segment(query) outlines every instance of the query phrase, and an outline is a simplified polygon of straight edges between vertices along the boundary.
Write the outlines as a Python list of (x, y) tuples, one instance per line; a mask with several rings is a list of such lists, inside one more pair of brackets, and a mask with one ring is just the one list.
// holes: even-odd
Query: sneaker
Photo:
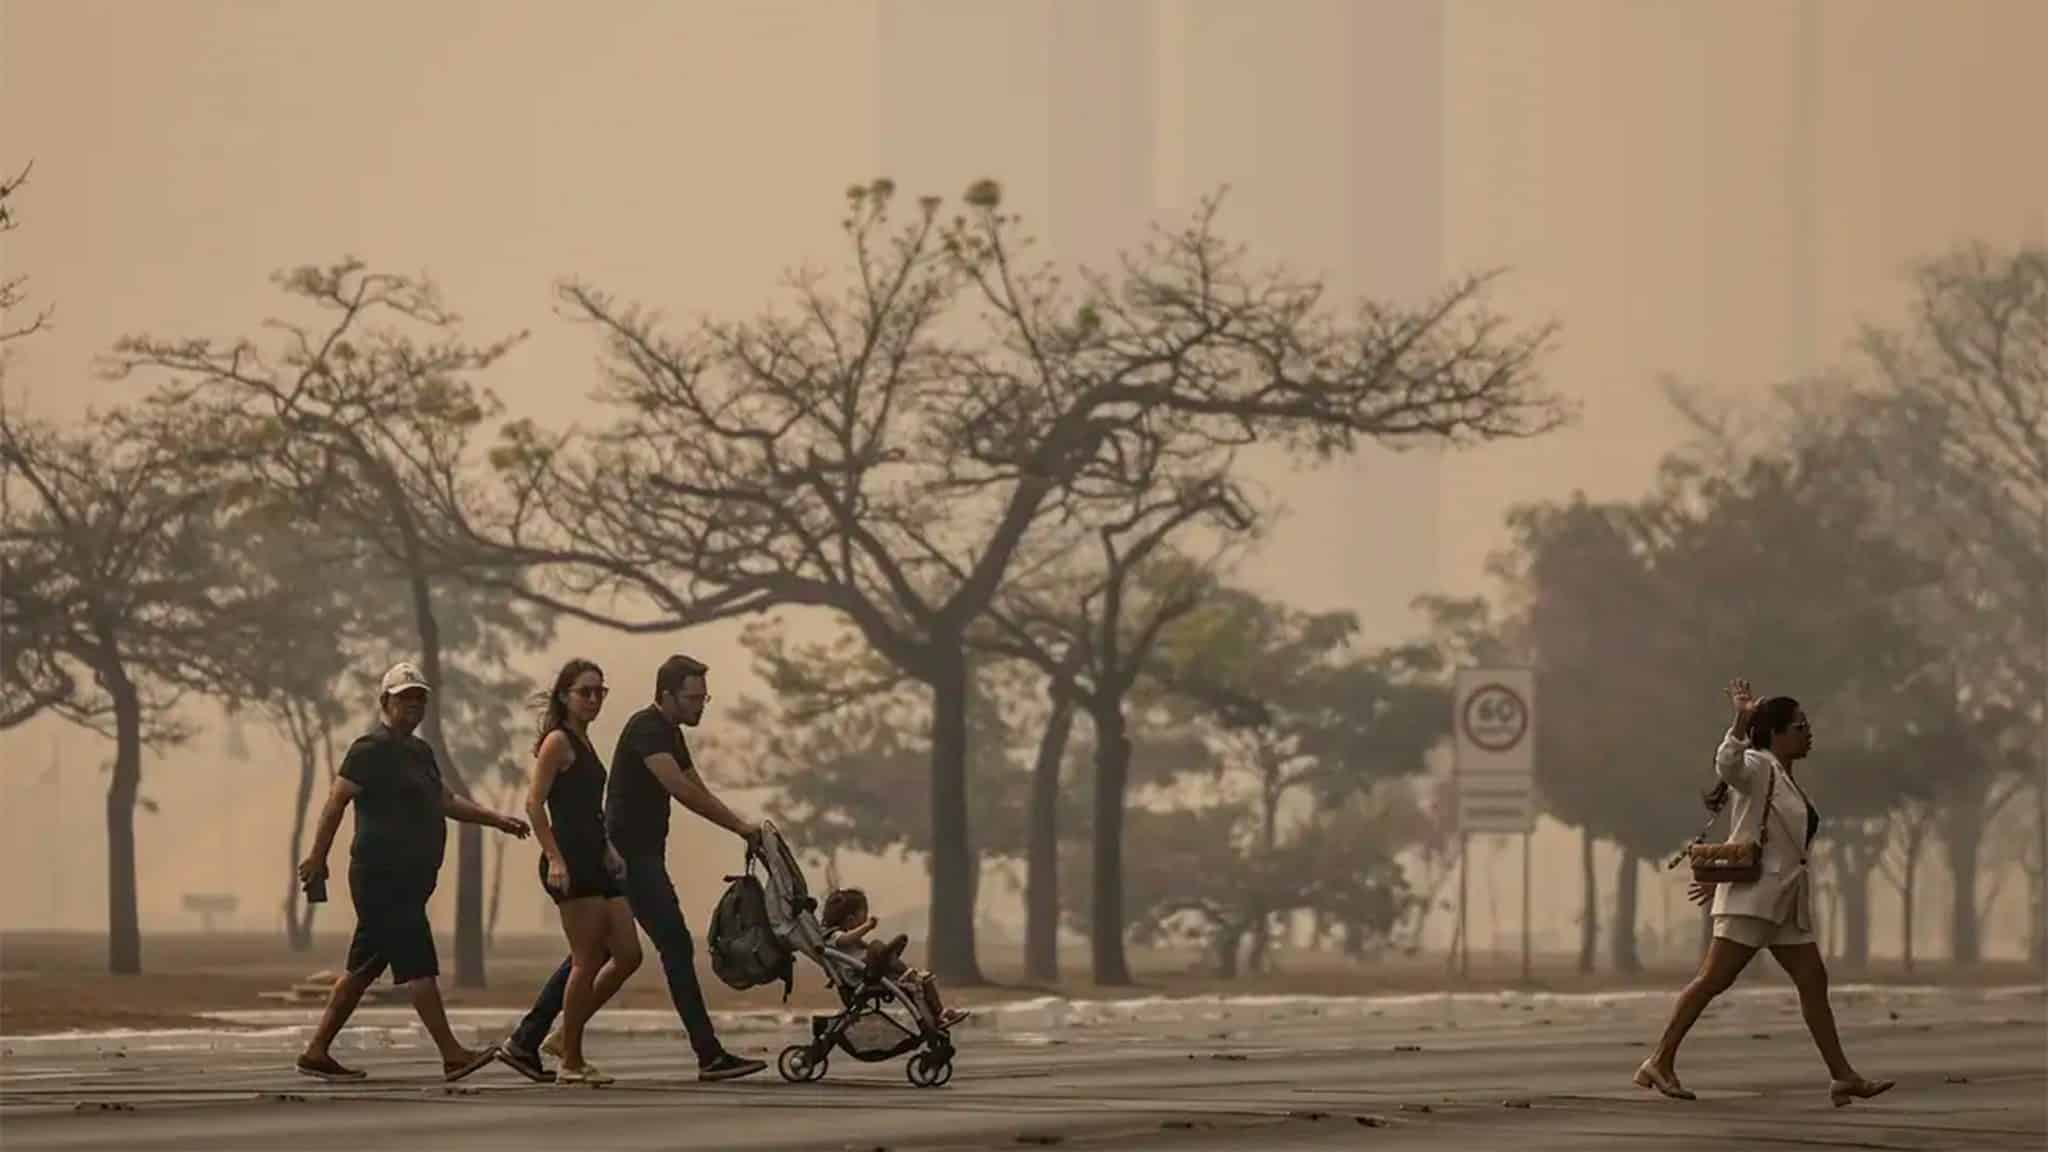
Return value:
[(709, 1062), (701, 1063), (698, 1078), (701, 1082), (718, 1082), (742, 1078), (765, 1070), (767, 1065), (763, 1061), (739, 1057), (727, 1052)]
[(958, 1008), (948, 1008), (939, 1019), (939, 1027), (943, 1030), (948, 1030), (971, 1017), (972, 1013), (970, 1011)]
[(563, 1050), (562, 1030), (558, 1027), (552, 1030), (542, 1043), (540, 1049), (541, 1053), (558, 1059), (562, 1058)]
[(595, 1086), (607, 1085), (614, 1082), (614, 1078), (600, 1071), (591, 1065), (586, 1064), (579, 1068), (560, 1067), (556, 1073), (554, 1083), (560, 1086), (588, 1085)]
[(313, 1058), (301, 1054), (296, 1061), (296, 1071), (302, 1075), (331, 1082), (360, 1081), (367, 1078), (365, 1072), (343, 1066), (329, 1056)]
[(555, 1074), (544, 1067), (538, 1054), (519, 1047), (510, 1040), (499, 1045), (497, 1056), (500, 1062), (532, 1081), (539, 1083), (550, 1083), (556, 1080)]

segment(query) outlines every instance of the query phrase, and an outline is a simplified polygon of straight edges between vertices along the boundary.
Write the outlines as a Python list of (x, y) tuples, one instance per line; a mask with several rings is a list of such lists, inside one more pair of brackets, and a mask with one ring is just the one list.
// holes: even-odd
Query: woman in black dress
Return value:
[(557, 905), (571, 952), (571, 970), (565, 991), (561, 1059), (556, 1078), (558, 1084), (608, 1083), (612, 1079), (585, 1062), (582, 1045), (585, 1024), (637, 968), (642, 957), (635, 925), (619, 884), (624, 864), (606, 840), (603, 815), (606, 769), (589, 741), (588, 726), (600, 712), (607, 692), (601, 670), (592, 662), (578, 658), (567, 663), (558, 674), (544, 706), (527, 809), (535, 837), (541, 845), (540, 874), (542, 886)]

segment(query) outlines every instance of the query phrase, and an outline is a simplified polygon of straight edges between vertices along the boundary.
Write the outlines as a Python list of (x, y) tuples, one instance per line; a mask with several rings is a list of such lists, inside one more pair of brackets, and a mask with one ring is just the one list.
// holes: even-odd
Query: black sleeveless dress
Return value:
[(607, 773), (599, 757), (585, 740), (564, 729), (575, 753), (571, 764), (557, 773), (546, 799), (548, 818), (568, 871), (568, 889), (559, 891), (548, 884), (548, 860), (544, 850), (539, 859), (539, 873), (543, 889), (558, 905), (565, 900), (595, 897), (608, 898), (623, 895), (618, 879), (606, 868), (606, 839), (603, 816), (603, 802)]

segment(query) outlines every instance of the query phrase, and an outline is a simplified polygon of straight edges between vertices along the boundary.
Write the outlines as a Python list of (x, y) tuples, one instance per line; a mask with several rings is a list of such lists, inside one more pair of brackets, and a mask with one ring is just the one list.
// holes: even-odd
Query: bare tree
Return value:
[[(25, 322), (17, 323), (10, 314), (27, 303), (26, 276), (0, 277), (0, 346), (40, 330), (48, 320), (48, 309), (39, 310)], [(11, 205), (16, 194), (27, 182), (33, 167), (32, 162), (11, 178), (0, 178), (0, 236), (13, 231), (19, 226)]]
[[(398, 579), (423, 673), (437, 687), (445, 684), (443, 621), (436, 603), (460, 568), (454, 528), (475, 500), (471, 440), (498, 412), (494, 396), (473, 381), (499, 361), (524, 334), (481, 346), (461, 339), (460, 321), (426, 280), (372, 272), (353, 260), (327, 267), (302, 266), (276, 277), (285, 294), (317, 314), (318, 322), (272, 321), (278, 346), (268, 350), (245, 338), (225, 345), (207, 339), (167, 340), (138, 335), (119, 342), (110, 362), (116, 376), (151, 370), (167, 374), (182, 402), (203, 413), (239, 448), (261, 482), (327, 529), (361, 540)], [(482, 850), (479, 827), (464, 823), (458, 830), (456, 980), (472, 988), (484, 984)], [(465, 766), (453, 755), (443, 727), (446, 692), (434, 694), (421, 733), (433, 747), (454, 790), (469, 795)]]
[[(975, 184), (950, 225), (929, 197), (903, 226), (892, 220), (893, 185), (853, 188), (845, 226), (853, 259), (844, 296), (813, 275), (794, 281), (794, 308), (749, 322), (708, 322), (680, 340), (663, 335), (656, 318), (579, 282), (561, 288), (565, 310), (600, 331), (611, 354), (605, 394), (620, 418), (587, 452), (529, 429), (501, 454), (513, 478), (511, 554), (595, 554), (605, 562), (554, 569), (548, 590), (564, 613), (650, 631), (785, 606), (821, 607), (848, 620), (885, 659), (931, 691), (932, 965), (948, 982), (976, 982), (965, 775), (968, 629), (988, 610), (1031, 529), (1138, 434), (1227, 445), (1267, 439), (1334, 454), (1361, 440), (1470, 442), (1542, 432), (1565, 417), (1561, 405), (1535, 385), (1531, 367), (1548, 331), (1514, 336), (1480, 305), (1484, 280), (1464, 281), (1417, 310), (1363, 304), (1347, 324), (1328, 316), (1316, 282), (1250, 272), (1212, 233), (1213, 203), (1189, 226), (1126, 261), (1119, 282), (1089, 275), (1077, 293), (1021, 263), (1021, 239), (992, 182)], [(638, 592), (660, 609), (653, 619), (587, 607), (589, 596)]]

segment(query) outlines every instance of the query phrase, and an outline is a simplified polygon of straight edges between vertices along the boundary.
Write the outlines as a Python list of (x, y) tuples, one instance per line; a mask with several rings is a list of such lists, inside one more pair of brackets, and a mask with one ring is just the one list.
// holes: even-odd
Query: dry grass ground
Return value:
[[(104, 942), (92, 934), (0, 934), (0, 1034), (21, 1034), (81, 1028), (157, 1028), (202, 1025), (201, 1012), (278, 1006), (261, 996), (340, 965), (347, 939), (338, 935), (321, 935), (310, 953), (292, 953), (278, 937), (243, 934), (169, 934), (145, 940), (143, 975), (122, 977), (106, 973)], [(1274, 972), (1225, 982), (1192, 970), (1193, 955), (1138, 951), (1132, 957), (1138, 984), (1111, 990), (1087, 982), (1085, 955), (1063, 957), (1066, 979), (1054, 987), (1023, 984), (1016, 958), (989, 952), (983, 958), (990, 985), (949, 991), (949, 1001), (969, 1006), (1051, 994), (1077, 998), (1142, 995), (1269, 994), (1356, 995), (1522, 987), (1518, 956), (1475, 956), (1469, 980), (1456, 977), (1440, 955), (1355, 965), (1333, 955), (1301, 952), (1281, 953)], [(489, 988), (455, 989), (444, 976), (444, 992), (452, 1006), (523, 1007), (562, 956), (559, 940), (534, 935), (500, 938), (489, 960)], [(1690, 971), (1667, 966), (1629, 977), (1577, 973), (1573, 956), (1540, 956), (1530, 987), (1562, 992), (1641, 987), (1676, 987)], [(1887, 982), (1992, 984), (2025, 982), (2036, 978), (2022, 965), (1993, 963), (1963, 972), (1924, 965), (1911, 976), (1888, 964), (1866, 974), (1838, 973), (1836, 978)], [(715, 1010), (779, 1006), (780, 987), (733, 991), (717, 981), (699, 954), (700, 974)], [(660, 1008), (667, 999), (652, 952), (617, 1001), (625, 1007)], [(827, 994), (816, 972), (801, 964), (792, 1008), (822, 1006)], [(1784, 978), (1767, 961), (1753, 978), (1775, 982)], [(453, 946), (440, 942), (444, 969), (449, 968)]]

